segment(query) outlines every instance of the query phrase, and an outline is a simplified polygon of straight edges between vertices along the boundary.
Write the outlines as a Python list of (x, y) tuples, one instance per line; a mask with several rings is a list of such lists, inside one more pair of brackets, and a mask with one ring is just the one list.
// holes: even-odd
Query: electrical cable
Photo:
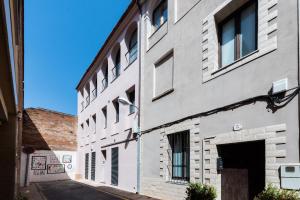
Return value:
[(288, 104), (298, 95), (300, 90), (300, 86), (296, 87), (292, 88), (285, 91), (285, 93), (263, 95), (261, 95), (253, 97), (240, 101), (221, 107), (217, 108), (207, 111), (193, 115), (168, 123), (152, 128), (142, 131), (141, 130), (141, 134), (143, 134), (151, 132), (158, 129), (169, 127), (175, 124), (177, 124), (186, 120), (187, 120), (195, 118), (204, 117), (218, 113), (224, 111), (233, 110), (242, 106), (248, 105), (259, 101), (264, 101), (268, 104), (267, 108), (272, 110), (274, 112), (279, 109), (284, 107)]

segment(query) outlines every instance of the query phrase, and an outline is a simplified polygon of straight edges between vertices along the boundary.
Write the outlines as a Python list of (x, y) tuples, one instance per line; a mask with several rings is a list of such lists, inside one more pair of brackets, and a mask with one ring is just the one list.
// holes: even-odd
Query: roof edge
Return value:
[(106, 46), (109, 42), (110, 40), (118, 29), (121, 24), (125, 18), (129, 15), (130, 11), (133, 9), (137, 2), (137, 0), (132, 0), (130, 4), (129, 4), (127, 8), (121, 17), (118, 21), (109, 35), (106, 39), (102, 46), (94, 58), (92, 62), (87, 69), (77, 85), (76, 88), (77, 92), (79, 89), (79, 88), (87, 74), (88, 74), (96, 62), (98, 57), (99, 57), (104, 50)]

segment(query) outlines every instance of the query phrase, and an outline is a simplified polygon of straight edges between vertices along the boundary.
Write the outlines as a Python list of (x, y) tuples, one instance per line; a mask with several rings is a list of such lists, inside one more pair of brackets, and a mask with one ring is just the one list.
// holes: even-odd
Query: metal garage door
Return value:
[(114, 148), (112, 148), (112, 155), (111, 159), (112, 157), (111, 164), (111, 184), (114, 185), (118, 185), (118, 147)]
[(96, 152), (92, 152), (91, 159), (91, 180), (95, 181), (95, 172), (96, 158)]
[(86, 153), (85, 156), (85, 179), (88, 179), (88, 175), (89, 165), (89, 153)]

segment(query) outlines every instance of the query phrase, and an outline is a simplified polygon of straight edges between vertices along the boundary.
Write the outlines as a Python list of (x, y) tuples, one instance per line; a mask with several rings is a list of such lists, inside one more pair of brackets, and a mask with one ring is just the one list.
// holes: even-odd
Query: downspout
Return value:
[[(300, 0), (297, 0), (297, 63), (298, 75), (297, 73), (298, 79), (298, 87), (300, 84), (300, 49), (299, 51), (300, 45), (300, 26), (300, 13), (299, 15), (300, 9)], [(299, 160), (300, 162), (300, 97), (298, 94), (298, 138), (298, 146)]]
[(141, 35), (142, 33), (142, 5), (141, 5), (139, 0), (136, 0), (136, 3), (138, 7), (139, 13), (139, 25), (138, 29), (139, 33), (138, 35), (139, 39), (138, 38), (139, 50), (139, 77), (138, 82), (139, 80), (139, 85), (138, 92), (139, 90), (138, 101), (139, 110), (138, 113), (138, 131), (137, 158), (137, 192), (135, 193), (139, 194), (140, 193), (141, 183), (141, 141), (141, 132), (142, 134), (141, 127), (141, 74), (142, 66), (141, 68), (142, 60), (141, 62), (142, 55), (141, 50), (142, 52), (142, 47), (141, 43), (142, 39)]

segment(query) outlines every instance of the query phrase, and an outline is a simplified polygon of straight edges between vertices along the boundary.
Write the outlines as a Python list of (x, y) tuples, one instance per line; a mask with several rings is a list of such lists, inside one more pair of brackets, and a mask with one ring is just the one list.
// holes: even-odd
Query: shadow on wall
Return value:
[(24, 121), (23, 126), (23, 130), (22, 141), (23, 147), (30, 147), (36, 150), (51, 150), (49, 146), (43, 137), (41, 133), (36, 126), (26, 111), (23, 114), (23, 119)]

